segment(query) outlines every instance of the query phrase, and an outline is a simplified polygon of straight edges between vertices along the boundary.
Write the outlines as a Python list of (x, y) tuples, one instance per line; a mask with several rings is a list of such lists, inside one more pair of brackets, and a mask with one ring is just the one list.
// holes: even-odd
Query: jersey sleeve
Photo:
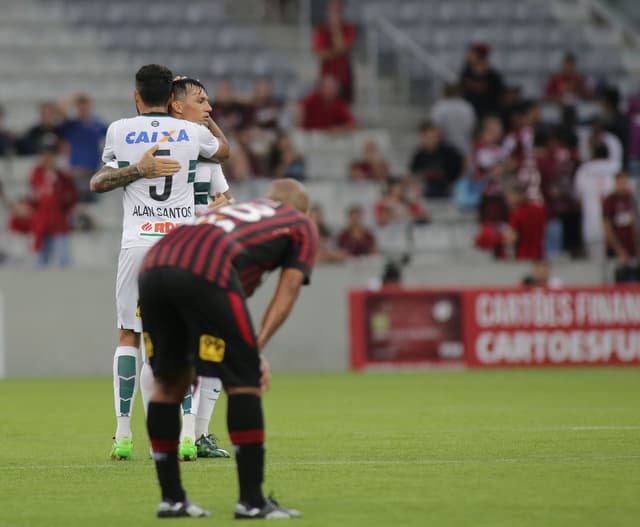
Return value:
[(310, 284), (310, 278), (315, 259), (317, 248), (317, 232), (314, 224), (306, 217), (301, 217), (292, 230), (292, 242), (289, 254), (282, 266), (283, 269), (290, 268), (294, 268), (303, 272), (304, 276), (304, 285)]
[(209, 160), (219, 149), (219, 140), (205, 127), (197, 124), (195, 127), (199, 145), (199, 155)]
[(117, 122), (113, 122), (108, 128), (106, 133), (105, 142), (102, 155), (102, 161), (105, 165), (110, 166), (117, 169), (117, 161), (115, 151), (115, 142)]

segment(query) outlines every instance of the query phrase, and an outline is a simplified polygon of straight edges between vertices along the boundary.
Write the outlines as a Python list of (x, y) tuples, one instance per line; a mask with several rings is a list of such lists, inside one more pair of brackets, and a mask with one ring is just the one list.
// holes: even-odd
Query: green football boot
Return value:
[(114, 441), (110, 455), (112, 460), (130, 460), (132, 456), (133, 443), (131, 439), (127, 437), (123, 437), (118, 441)]
[(230, 458), (230, 453), (223, 449), (218, 447), (216, 438), (213, 434), (203, 435), (195, 443), (197, 450), (197, 456), (204, 458)]
[(197, 449), (192, 438), (188, 437), (184, 437), (179, 445), (178, 454), (178, 459), (181, 461), (197, 461)]

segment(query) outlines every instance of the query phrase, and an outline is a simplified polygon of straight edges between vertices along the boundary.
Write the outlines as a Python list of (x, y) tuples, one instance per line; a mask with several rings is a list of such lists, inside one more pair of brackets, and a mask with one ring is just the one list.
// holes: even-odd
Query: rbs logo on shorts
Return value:
[(190, 139), (185, 129), (179, 129), (181, 130), (157, 131), (153, 131), (149, 133), (146, 131), (139, 131), (141, 132), (132, 131), (127, 134), (125, 140), (127, 144), (150, 143), (159, 143), (188, 142)]

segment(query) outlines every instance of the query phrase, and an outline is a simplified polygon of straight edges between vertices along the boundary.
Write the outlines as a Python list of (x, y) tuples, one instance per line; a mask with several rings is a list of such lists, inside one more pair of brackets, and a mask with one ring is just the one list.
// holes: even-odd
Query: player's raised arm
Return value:
[(279, 282), (271, 302), (264, 316), (258, 336), (258, 346), (261, 352), (273, 335), (289, 316), (299, 294), (301, 288), (305, 281), (305, 275), (301, 270), (294, 268), (285, 268), (281, 273)]
[(104, 193), (129, 184), (137, 180), (144, 178), (152, 178), (172, 176), (180, 170), (180, 163), (172, 159), (153, 156), (158, 149), (158, 145), (155, 145), (145, 153), (139, 162), (125, 167), (117, 168), (106, 165), (95, 173), (90, 180), (90, 191), (98, 193)]

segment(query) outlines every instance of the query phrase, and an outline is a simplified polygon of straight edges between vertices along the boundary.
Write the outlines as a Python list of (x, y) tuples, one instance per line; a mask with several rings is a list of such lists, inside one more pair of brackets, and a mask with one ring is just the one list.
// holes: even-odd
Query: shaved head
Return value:
[(287, 178), (276, 180), (271, 184), (267, 192), (266, 197), (274, 201), (282, 202), (291, 206), (304, 213), (307, 213), (309, 206), (309, 198), (305, 187), (299, 182), (293, 179)]

